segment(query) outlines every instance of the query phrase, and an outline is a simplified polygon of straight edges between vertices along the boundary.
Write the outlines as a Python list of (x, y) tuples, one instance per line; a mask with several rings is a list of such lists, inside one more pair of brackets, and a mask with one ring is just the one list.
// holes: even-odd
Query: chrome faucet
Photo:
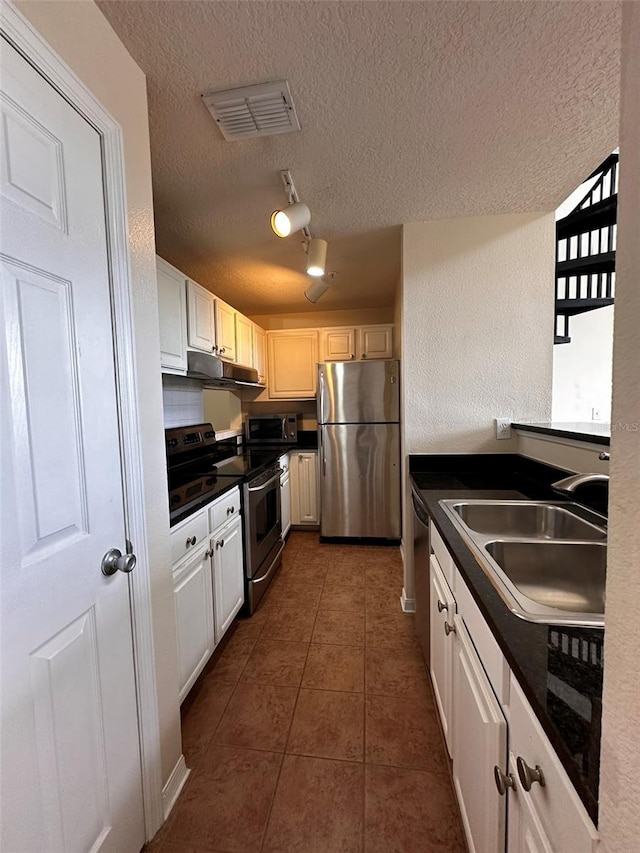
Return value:
[(560, 480), (552, 484), (552, 488), (557, 491), (571, 494), (575, 492), (577, 488), (583, 485), (595, 483), (609, 484), (609, 475), (598, 473), (584, 473), (582, 474), (575, 474)]

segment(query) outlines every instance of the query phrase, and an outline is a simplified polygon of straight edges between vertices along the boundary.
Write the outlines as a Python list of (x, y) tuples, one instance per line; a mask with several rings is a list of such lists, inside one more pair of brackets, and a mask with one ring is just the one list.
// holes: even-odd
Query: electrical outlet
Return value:
[(593, 408), (592, 409), (592, 418), (590, 418), (594, 421), (598, 421), (601, 420), (601, 411), (599, 407), (595, 407)]
[(510, 418), (495, 418), (496, 430), (496, 439), (498, 440), (511, 439), (511, 422)]

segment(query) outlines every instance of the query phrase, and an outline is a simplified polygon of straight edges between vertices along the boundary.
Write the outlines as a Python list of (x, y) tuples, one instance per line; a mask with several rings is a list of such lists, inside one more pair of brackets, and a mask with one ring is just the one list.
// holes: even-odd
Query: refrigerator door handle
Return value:
[(322, 437), (323, 430), (321, 428), (319, 431), (319, 449), (320, 455), (322, 462), (322, 477), (326, 477), (326, 460), (324, 444)]
[(318, 403), (318, 414), (319, 424), (325, 424), (324, 411), (324, 375), (323, 370), (321, 365), (319, 371), (319, 380)]

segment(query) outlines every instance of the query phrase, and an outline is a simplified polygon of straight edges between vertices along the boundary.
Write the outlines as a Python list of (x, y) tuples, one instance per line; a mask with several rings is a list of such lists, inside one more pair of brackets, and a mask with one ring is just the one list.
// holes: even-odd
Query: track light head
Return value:
[(304, 295), (309, 302), (316, 303), (326, 292), (330, 288), (330, 284), (322, 279), (318, 278), (305, 290)]
[(315, 277), (320, 277), (325, 274), (327, 250), (328, 246), (327, 241), (319, 238), (312, 238), (309, 242), (308, 248), (307, 263), (306, 270), (309, 275)]
[(311, 218), (310, 210), (307, 205), (301, 202), (296, 202), (283, 209), (276, 210), (272, 213), (270, 221), (273, 232), (279, 237), (284, 238), (297, 231), (308, 226)]

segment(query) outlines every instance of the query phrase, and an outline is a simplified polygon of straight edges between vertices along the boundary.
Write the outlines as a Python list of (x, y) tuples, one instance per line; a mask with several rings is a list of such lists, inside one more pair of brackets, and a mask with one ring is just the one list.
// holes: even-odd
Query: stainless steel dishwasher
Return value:
[(415, 631), (423, 651), (426, 663), (429, 664), (430, 652), (430, 566), (429, 521), (428, 516), (414, 487), (412, 494), (414, 521), (413, 555), (414, 567), (415, 605), (414, 623)]

